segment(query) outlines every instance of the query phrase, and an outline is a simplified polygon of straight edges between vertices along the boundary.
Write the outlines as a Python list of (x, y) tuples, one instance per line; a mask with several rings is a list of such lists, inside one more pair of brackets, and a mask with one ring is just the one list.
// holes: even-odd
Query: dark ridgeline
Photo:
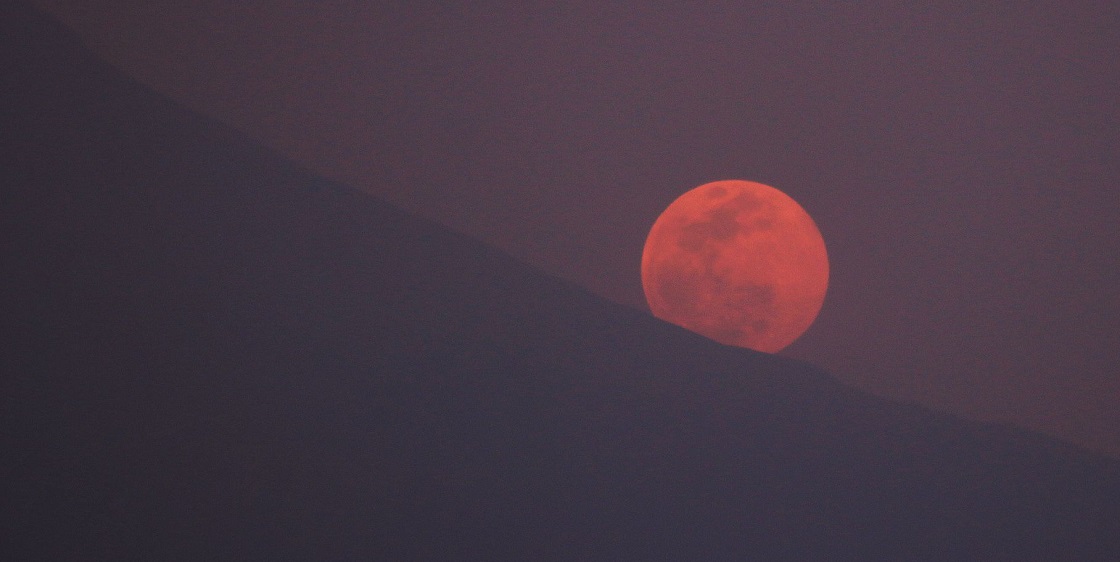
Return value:
[(0, 349), (3, 499), (0, 558), (74, 560), (720, 560), (757, 559), (1120, 560), (1120, 463), (1028, 432), (960, 420), (864, 395), (796, 361), (719, 346), (551, 278), (463, 236), (405, 214), (363, 193), (322, 180), (215, 122), (185, 110), (140, 86), (91, 55), (70, 32), (20, 2), (0, 7), (2, 79), (2, 345)]

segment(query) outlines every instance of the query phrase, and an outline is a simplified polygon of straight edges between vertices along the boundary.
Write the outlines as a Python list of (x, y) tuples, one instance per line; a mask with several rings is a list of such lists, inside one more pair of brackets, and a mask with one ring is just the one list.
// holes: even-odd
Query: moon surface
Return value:
[(644, 246), (641, 268), (642, 283), (649, 307), (655, 316), (725, 344), (773, 353), (785, 348), (809, 328), (821, 309), (828, 285), (829, 265), (824, 241), (814, 221), (796, 201), (775, 188), (760, 183), (738, 180), (726, 180), (704, 184), (681, 195), (654, 222)]

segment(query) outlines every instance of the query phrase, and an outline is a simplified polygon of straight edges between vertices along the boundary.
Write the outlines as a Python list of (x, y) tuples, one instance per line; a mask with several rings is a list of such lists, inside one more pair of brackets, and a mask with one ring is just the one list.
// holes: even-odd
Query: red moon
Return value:
[(641, 269), (643, 288), (652, 313), (657, 317), (703, 335), (721, 343), (772, 353), (785, 348), (807, 330), (819, 313), (828, 286), (829, 266), (824, 240), (812, 218), (796, 201), (773, 187), (749, 181), (727, 180), (704, 184), (681, 195), (655, 220), (644, 246)]

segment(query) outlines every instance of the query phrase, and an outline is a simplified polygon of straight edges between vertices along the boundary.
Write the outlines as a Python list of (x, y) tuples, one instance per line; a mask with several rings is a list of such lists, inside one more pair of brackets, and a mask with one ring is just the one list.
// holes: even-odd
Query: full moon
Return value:
[(773, 187), (749, 181), (727, 180), (704, 184), (681, 195), (655, 220), (644, 246), (641, 269), (643, 287), (651, 312), (657, 317), (703, 335), (720, 343), (773, 353), (785, 348), (808, 329), (821, 309), (828, 284), (829, 266), (824, 240), (812, 218), (796, 201)]

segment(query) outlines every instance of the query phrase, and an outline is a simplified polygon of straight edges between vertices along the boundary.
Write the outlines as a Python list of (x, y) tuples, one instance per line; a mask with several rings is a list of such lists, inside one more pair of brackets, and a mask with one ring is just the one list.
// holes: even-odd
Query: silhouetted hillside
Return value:
[(774, 356), (723, 347), (544, 275), (486, 246), (404, 213), (360, 192), (320, 179), (221, 125), (176, 106), (98, 61), (66, 30), (19, 2), (1, 7), (3, 221), (0, 304), (4, 507), (0, 551), (6, 560), (721, 560), (758, 559), (1117, 560), (1120, 547), (1120, 463), (1027, 432), (958, 420), (858, 393), (810, 366)]

